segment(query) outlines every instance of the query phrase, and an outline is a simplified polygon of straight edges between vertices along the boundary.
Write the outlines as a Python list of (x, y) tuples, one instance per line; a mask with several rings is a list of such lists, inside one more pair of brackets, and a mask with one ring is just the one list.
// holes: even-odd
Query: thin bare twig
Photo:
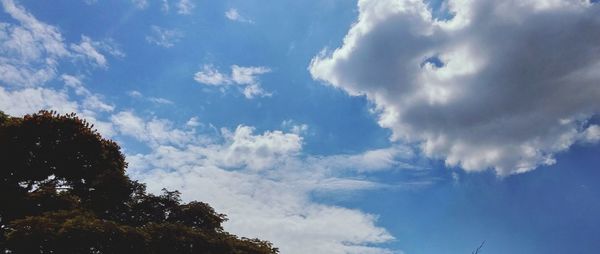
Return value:
[(479, 254), (481, 249), (484, 245), (486, 241), (484, 240), (476, 250), (471, 253), (474, 254)]

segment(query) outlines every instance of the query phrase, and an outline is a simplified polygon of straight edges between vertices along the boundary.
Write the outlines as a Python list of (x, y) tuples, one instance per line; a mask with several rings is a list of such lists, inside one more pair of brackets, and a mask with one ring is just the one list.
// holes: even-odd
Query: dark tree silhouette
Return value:
[(225, 215), (217, 213), (208, 204), (200, 202), (182, 203), (179, 192), (163, 190), (163, 195), (147, 194), (145, 185), (129, 179), (125, 173), (127, 165), (118, 145), (114, 142), (103, 138), (84, 120), (72, 114), (62, 115), (44, 110), (21, 118), (8, 116), (0, 111), (0, 253), (194, 253), (221, 254), (225, 253), (246, 254), (279, 253), (270, 243), (256, 239), (240, 238), (224, 231), (221, 225), (226, 219)]

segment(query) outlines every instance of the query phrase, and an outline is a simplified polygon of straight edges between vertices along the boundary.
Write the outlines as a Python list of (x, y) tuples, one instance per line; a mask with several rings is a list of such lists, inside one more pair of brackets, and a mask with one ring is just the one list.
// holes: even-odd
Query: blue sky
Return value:
[(349, 0), (280, 1), (276, 0), (212, 1), (197, 0), (71, 1), (49, 1), (3, 0), (0, 24), (0, 110), (17, 116), (45, 109), (76, 113), (92, 121), (102, 134), (119, 142), (128, 158), (130, 177), (146, 182), (150, 190), (157, 192), (164, 187), (182, 190), (184, 200), (204, 200), (231, 218), (224, 227), (234, 234), (271, 240), (285, 253), (469, 253), (485, 240), (484, 253), (594, 253), (600, 246), (597, 240), (600, 230), (599, 140), (600, 84), (600, 7), (593, 2), (529, 0), (503, 3), (463, 1)]

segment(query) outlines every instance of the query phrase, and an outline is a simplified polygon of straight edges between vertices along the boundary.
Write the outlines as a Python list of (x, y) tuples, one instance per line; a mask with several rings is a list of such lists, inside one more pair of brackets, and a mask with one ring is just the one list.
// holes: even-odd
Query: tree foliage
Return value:
[(225, 215), (217, 213), (206, 203), (198, 202), (182, 203), (179, 192), (165, 190), (159, 195), (147, 193), (145, 185), (129, 179), (125, 172), (127, 165), (118, 145), (112, 141), (101, 137), (89, 123), (73, 114), (61, 115), (46, 110), (20, 118), (7, 116), (0, 111), (0, 227), (0, 253), (208, 253), (249, 253), (279, 253), (270, 243), (256, 239), (239, 238), (224, 231), (221, 224), (226, 220)]

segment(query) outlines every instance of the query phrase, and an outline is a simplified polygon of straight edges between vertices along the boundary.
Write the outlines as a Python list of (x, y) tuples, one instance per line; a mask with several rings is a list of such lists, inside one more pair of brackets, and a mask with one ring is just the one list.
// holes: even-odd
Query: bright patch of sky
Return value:
[(0, 19), (0, 110), (17, 116), (45, 109), (76, 113), (92, 121), (101, 133), (120, 142), (130, 164), (129, 176), (146, 182), (152, 192), (165, 188), (182, 190), (184, 200), (202, 200), (230, 217), (224, 228), (236, 234), (270, 240), (285, 253), (469, 253), (485, 240), (484, 253), (595, 253), (600, 247), (596, 236), (600, 234), (599, 140), (600, 84), (600, 6), (593, 1), (557, 0), (552, 1), (330, 0), (284, 1), (236, 0), (214, 1), (197, 0), (67, 1), (2, 0)]

